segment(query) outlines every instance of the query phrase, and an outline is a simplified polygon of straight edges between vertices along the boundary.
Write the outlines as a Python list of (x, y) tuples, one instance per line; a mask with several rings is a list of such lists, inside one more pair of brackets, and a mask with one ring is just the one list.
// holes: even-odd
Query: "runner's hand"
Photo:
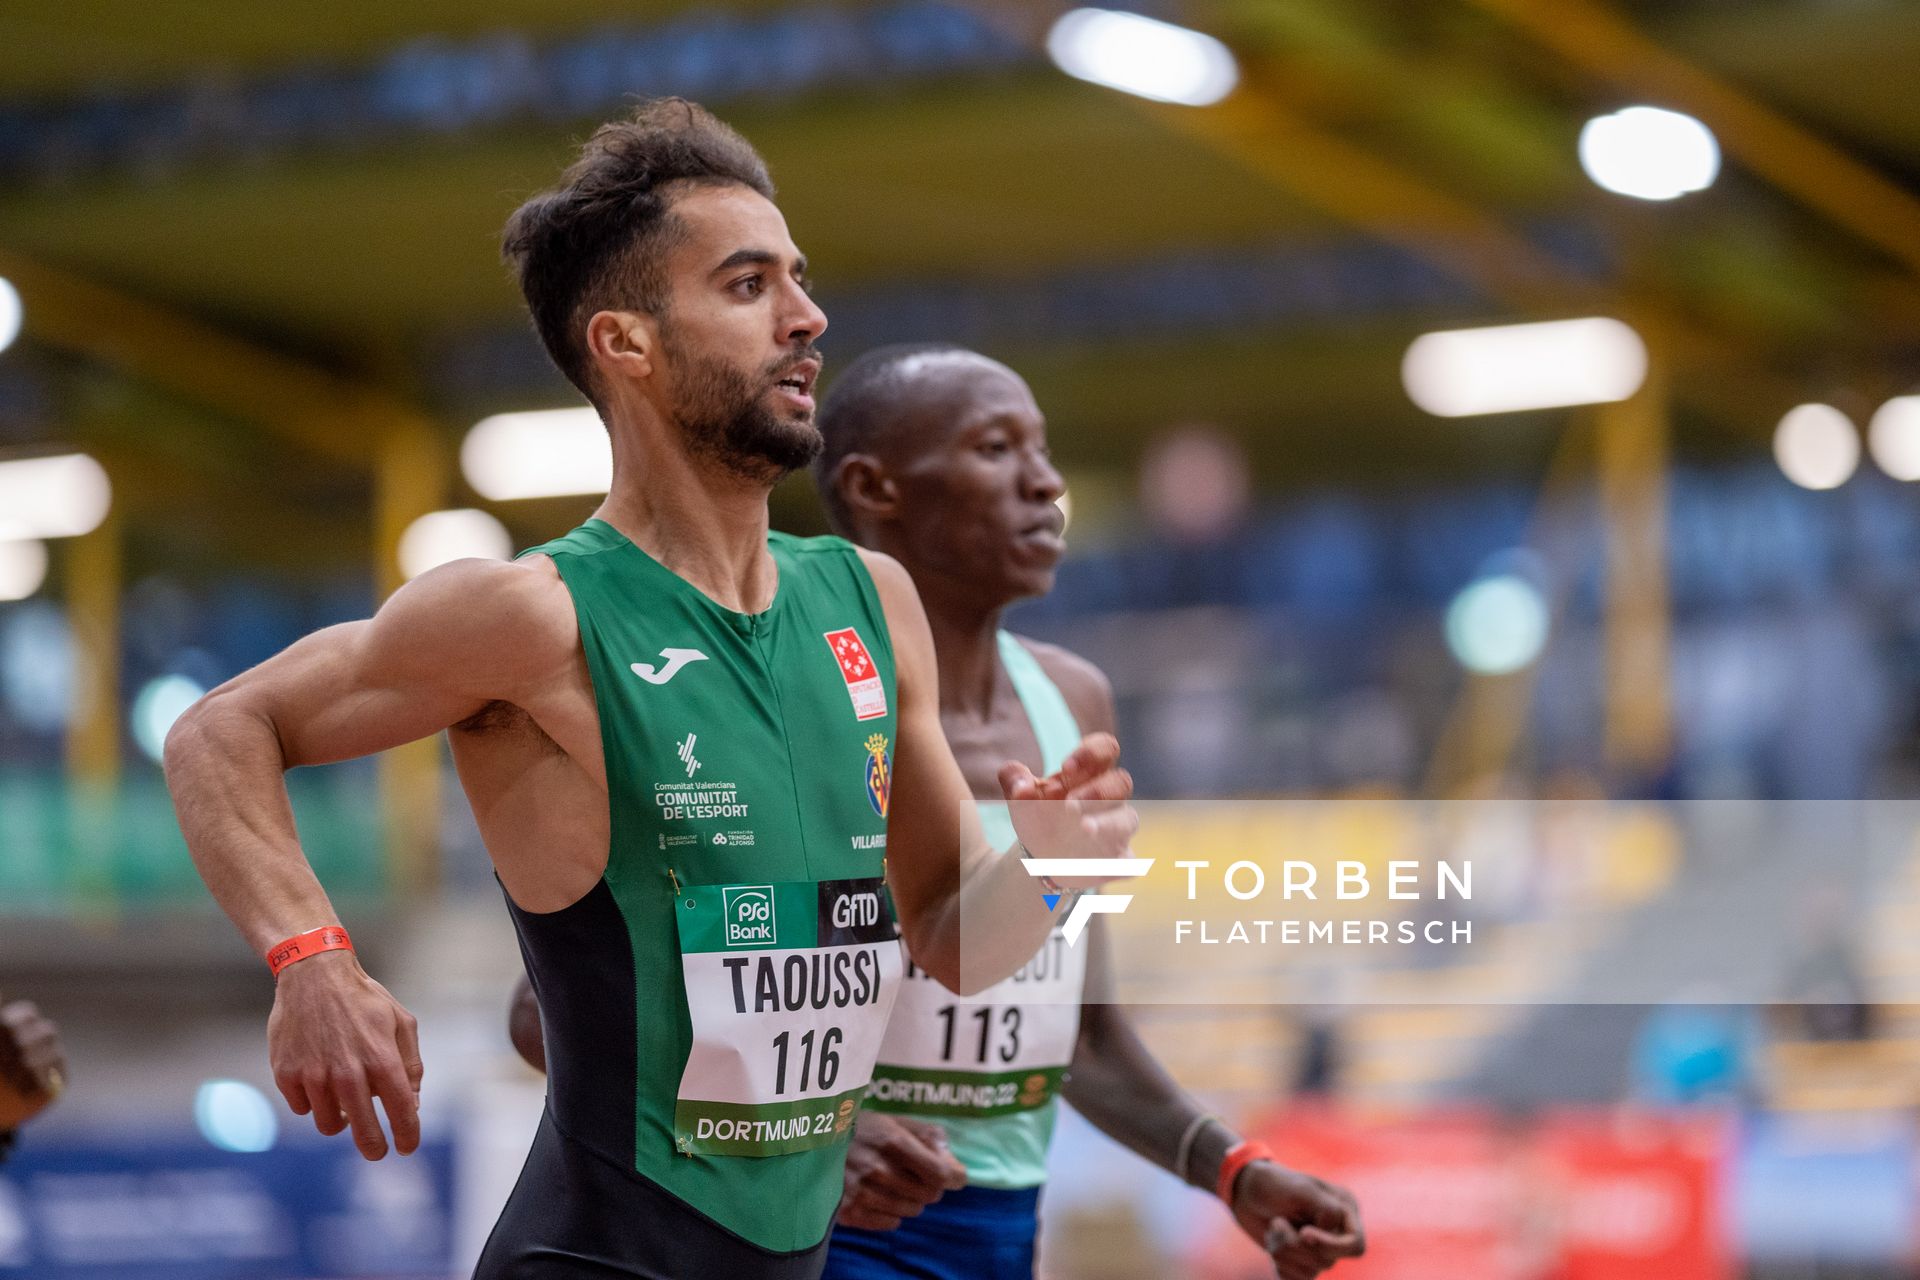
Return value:
[(1271, 1255), (1278, 1280), (1311, 1280), (1344, 1258), (1362, 1256), (1366, 1246), (1357, 1202), (1349, 1190), (1261, 1159), (1247, 1166), (1234, 1187), (1233, 1214), (1240, 1228)]
[(0, 1129), (13, 1129), (49, 1106), (64, 1088), (66, 1064), (55, 1026), (31, 1002), (22, 1000), (0, 1007)]
[(399, 1154), (412, 1154), (419, 1142), (418, 1098), (422, 1075), (416, 1020), (379, 984), (366, 975), (351, 952), (339, 951), (318, 954), (286, 968), (279, 976), (268, 1031), (270, 1058), (276, 1084), (296, 1115), (312, 1114), (317, 1131), (330, 1137), (351, 1125), (355, 1145), (368, 1161), (386, 1156), (388, 1145), (372, 1104), (376, 1095), (381, 1101)]
[[(998, 774), (1015, 830), (1029, 854), (1039, 858), (1122, 858), (1131, 856), (1129, 845), (1139, 825), (1138, 815), (1127, 802), (1134, 788), (1130, 773), (1118, 766), (1119, 744), (1110, 733), (1097, 733), (1086, 736), (1055, 773), (1039, 779), (1021, 762), (1008, 762)], [(1096, 888), (1108, 877), (1055, 877), (1066, 888)]]
[(836, 1219), (843, 1225), (874, 1230), (898, 1229), (904, 1218), (918, 1216), (927, 1205), (940, 1199), (946, 1190), (963, 1188), (967, 1180), (966, 1168), (948, 1151), (945, 1133), (935, 1124), (863, 1110), (857, 1118), (846, 1164), (843, 1196)]

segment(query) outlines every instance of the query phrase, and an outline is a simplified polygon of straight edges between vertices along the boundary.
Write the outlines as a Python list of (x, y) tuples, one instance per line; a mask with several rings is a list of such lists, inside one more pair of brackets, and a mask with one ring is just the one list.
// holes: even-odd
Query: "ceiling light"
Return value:
[(609, 435), (594, 410), (586, 408), (498, 414), (482, 420), (468, 434), (461, 448), (461, 468), (469, 484), (481, 495), (494, 501), (605, 493), (611, 486), (612, 462)]
[(1209, 106), (1226, 97), (1237, 84), (1239, 72), (1231, 50), (1212, 36), (1133, 13), (1081, 7), (1064, 14), (1051, 28), (1045, 45), (1054, 62), (1069, 75), (1153, 100), (1192, 106)]
[(1884, 404), (1871, 419), (1868, 438), (1869, 449), (1875, 461), (1886, 474), (1900, 481), (1920, 481), (1920, 395), (1895, 398)]
[(1713, 134), (1701, 121), (1681, 113), (1648, 106), (1634, 106), (1588, 121), (1580, 135), (1579, 154), (1583, 168), (1594, 182), (1608, 191), (1650, 201), (1663, 201), (1710, 187), (1720, 167), (1720, 152)]
[(103, 467), (90, 456), (75, 454), (0, 462), (0, 539), (32, 539), (77, 536), (93, 531), (104, 520), (111, 506), (111, 486)]
[(504, 525), (489, 513), (473, 509), (456, 509), (428, 513), (413, 521), (402, 534), (398, 547), (398, 560), (404, 574), (409, 580), (439, 566), (464, 558), (507, 560), (512, 554), (512, 538)]
[(1646, 346), (1628, 325), (1609, 318), (1579, 319), (1431, 333), (1414, 340), (1403, 359), (1402, 373), (1406, 391), (1415, 404), (1435, 416), (1456, 417), (1621, 401), (1633, 395), (1644, 381), (1647, 367)]
[(7, 349), (17, 337), (21, 329), (23, 320), (23, 304), (15, 287), (5, 277), (0, 277), (0, 351)]
[(1804, 404), (1789, 411), (1779, 423), (1772, 443), (1776, 461), (1789, 480), (1805, 489), (1822, 490), (1837, 488), (1852, 476), (1860, 459), (1860, 439), (1854, 424), (1839, 409), (1823, 404)]
[(43, 542), (31, 539), (0, 541), (0, 602), (19, 601), (32, 596), (44, 582), (48, 566), (48, 556)]

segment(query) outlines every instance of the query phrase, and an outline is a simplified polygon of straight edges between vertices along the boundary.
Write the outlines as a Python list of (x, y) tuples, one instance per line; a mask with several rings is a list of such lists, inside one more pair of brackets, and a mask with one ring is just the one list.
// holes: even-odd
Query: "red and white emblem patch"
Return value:
[(857, 719), (862, 721), (886, 715), (888, 710), (883, 682), (863, 642), (853, 627), (825, 633), (825, 637), (844, 678)]

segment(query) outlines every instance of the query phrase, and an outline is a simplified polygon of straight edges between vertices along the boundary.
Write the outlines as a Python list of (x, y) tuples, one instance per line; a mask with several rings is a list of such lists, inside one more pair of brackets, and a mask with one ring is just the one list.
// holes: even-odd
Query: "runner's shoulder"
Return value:
[(889, 619), (894, 619), (896, 608), (910, 603), (913, 615), (924, 615), (916, 586), (906, 569), (895, 559), (885, 553), (851, 543), (842, 543), (855, 553), (871, 579), (876, 593)]
[(1032, 654), (1044, 672), (1060, 691), (1084, 733), (1099, 730), (1112, 731), (1115, 719), (1112, 683), (1104, 672), (1088, 659), (1064, 647), (1017, 634), (1015, 639)]
[(410, 581), (392, 599), (382, 614), (392, 612), (399, 627), (433, 643), (440, 651), (440, 660), (467, 654), (492, 666), (529, 662), (542, 665), (563, 655), (571, 655), (578, 645), (578, 626), (569, 594), (551, 560), (544, 556), (529, 556), (512, 562), (463, 558), (438, 567)]

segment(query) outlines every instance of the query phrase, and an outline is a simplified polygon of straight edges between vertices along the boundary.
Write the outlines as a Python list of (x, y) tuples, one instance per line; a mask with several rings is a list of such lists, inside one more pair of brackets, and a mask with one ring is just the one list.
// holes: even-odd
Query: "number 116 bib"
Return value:
[(675, 1106), (675, 1143), (682, 1153), (723, 1156), (775, 1156), (844, 1142), (871, 1077), (904, 968), (897, 924), (883, 878), (688, 886), (678, 899), (676, 913), (693, 1041)]

